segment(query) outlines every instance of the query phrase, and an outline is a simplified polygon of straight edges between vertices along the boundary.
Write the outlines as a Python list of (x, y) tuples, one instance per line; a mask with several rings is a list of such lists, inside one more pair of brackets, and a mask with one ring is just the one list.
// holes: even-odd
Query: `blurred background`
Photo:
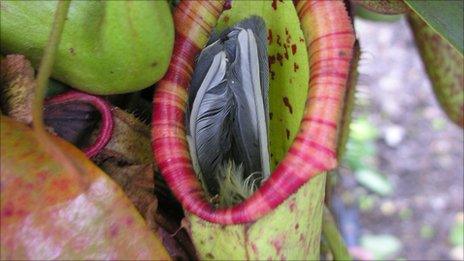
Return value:
[(355, 25), (362, 52), (361, 56), (355, 108), (347, 152), (337, 175), (332, 175), (335, 183), (331, 203), (348, 246), (358, 258), (393, 260), (430, 260), (445, 259), (464, 260), (463, 172), (464, 142), (463, 131), (446, 118), (434, 97), (431, 86), (414, 43), (413, 36), (404, 17), (391, 17), (385, 22), (357, 19)]

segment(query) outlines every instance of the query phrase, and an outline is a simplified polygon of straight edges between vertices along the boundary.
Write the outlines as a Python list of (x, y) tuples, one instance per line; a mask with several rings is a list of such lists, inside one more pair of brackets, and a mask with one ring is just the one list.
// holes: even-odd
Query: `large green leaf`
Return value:
[(170, 259), (160, 240), (150, 231), (140, 215), (120, 188), (102, 171), (97, 167), (79, 150), (61, 139), (54, 139), (62, 151), (79, 163), (84, 175), (76, 176), (66, 171), (62, 164), (44, 150), (39, 144), (31, 129), (2, 115), (1, 120), (1, 188), (0, 221), (2, 234), (0, 247), (1, 259), (36, 259), (40, 260), (51, 259), (65, 259), (69, 260), (88, 259), (92, 260), (107, 259), (131, 260), (138, 259), (150, 260), (157, 259)]
[(462, 55), (464, 48), (464, 39), (463, 35), (464, 23), (464, 1), (458, 0), (444, 0), (440, 1), (432, 0), (404, 0), (412, 10), (420, 16), (424, 21), (444, 38), (448, 40)]
[[(207, 222), (193, 215), (188, 215), (193, 242), (197, 249), (200, 259), (221, 259), (225, 260), (238, 259), (292, 259), (296, 260), (315, 259), (319, 258), (319, 242), (321, 230), (325, 175), (319, 175), (306, 184), (272, 212), (252, 224), (246, 224), (224, 226)], [(287, 152), (299, 128), (307, 95), (308, 82), (309, 78), (308, 59), (304, 38), (296, 11), (291, 1), (233, 1), (231, 10), (225, 11), (219, 19), (218, 28), (222, 29), (250, 16), (255, 15), (262, 17), (266, 24), (268, 31), (268, 47), (270, 67), (270, 135), (271, 166), (274, 168)]]
[[(65, 83), (70, 86), (87, 92), (99, 94), (114, 94), (135, 91), (148, 87), (153, 84), (163, 76), (167, 69), (173, 48), (174, 34), (173, 24), (169, 7), (166, 1), (72, 1), (64, 27), (53, 70), (52, 77)], [(17, 53), (25, 55), (32, 63), (36, 69), (39, 64), (50, 32), (57, 1), (0, 1), (1, 53)]]

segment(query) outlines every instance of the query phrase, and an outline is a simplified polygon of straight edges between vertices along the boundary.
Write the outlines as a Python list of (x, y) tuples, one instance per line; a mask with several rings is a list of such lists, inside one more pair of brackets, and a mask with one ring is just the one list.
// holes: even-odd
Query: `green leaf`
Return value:
[(347, 147), (347, 152), (344, 159), (345, 159), (352, 171), (353, 170), (357, 170), (365, 168), (372, 165), (373, 158), (376, 154), (375, 144), (371, 142), (361, 142), (353, 140), (349, 140)]
[(391, 183), (384, 176), (377, 172), (372, 170), (367, 169), (363, 169), (355, 172), (355, 176), (357, 181), (362, 185), (374, 192), (384, 196), (390, 195), (393, 191), (393, 187)]
[[(174, 35), (174, 28), (168, 3), (164, 1), (72, 1), (70, 7), (53, 68), (52, 77), (74, 88), (91, 93), (102, 94), (115, 94), (135, 91), (148, 87), (153, 84), (164, 75), (168, 67), (173, 47)], [(25, 55), (32, 63), (36, 69), (43, 55), (42, 51), (47, 41), (53, 20), (52, 14), (55, 9), (56, 1), (2, 1), (0, 10), (1, 46), (1, 53), (19, 53)]]
[(434, 131), (441, 131), (445, 129), (446, 126), (447, 128), (446, 121), (446, 120), (442, 118), (435, 118), (433, 119), (432, 120), (432, 127)]
[(400, 210), (398, 214), (399, 214), (399, 218), (403, 221), (406, 221), (411, 219), (413, 215), (413, 213), (412, 209), (408, 208), (404, 208)]
[(461, 218), (461, 220), (456, 220), (451, 229), (449, 235), (449, 239), (450, 243), (454, 246), (464, 246), (464, 222)]
[(49, 79), (48, 86), (46, 92), (46, 97), (51, 97), (58, 94), (62, 93), (70, 89), (70, 87), (66, 85), (61, 82), (57, 81), (58, 80)]
[(350, 138), (360, 141), (371, 141), (377, 138), (378, 136), (378, 131), (376, 127), (372, 124), (365, 118), (360, 118), (353, 121), (350, 125), (351, 131)]
[(435, 231), (434, 229), (431, 225), (427, 224), (426, 224), (421, 226), (420, 233), (421, 238), (426, 239), (430, 239), (434, 237), (435, 233)]
[(358, 199), (358, 205), (360, 209), (362, 212), (366, 212), (371, 210), (374, 208), (376, 201), (376, 196), (368, 195), (364, 195)]
[(440, 34), (444, 38), (452, 44), (462, 55), (464, 48), (464, 39), (463, 35), (464, 21), (464, 2), (451, 0), (438, 1), (410, 0), (404, 0), (409, 7), (416, 13), (430, 26)]
[(425, 67), (430, 79), (433, 84), (433, 89), (439, 103), (446, 114), (451, 120), (459, 126), (464, 127), (464, 112), (462, 109), (464, 106), (464, 88), (463, 84), (464, 64), (464, 57), (451, 45), (422, 20), (420, 17), (412, 12), (409, 17), (409, 22), (415, 37), (416, 43), (422, 58)]
[(401, 19), (404, 15), (400, 14), (394, 15), (388, 14), (388, 15), (375, 12), (371, 11), (370, 10), (359, 5), (355, 5), (355, 12), (356, 16), (369, 21), (380, 22), (386, 22), (388, 23), (395, 22)]
[(361, 6), (366, 9), (376, 13), (387, 15), (403, 14), (404, 13), (408, 12), (408, 8), (407, 5), (405, 5), (403, 1), (399, 0), (353, 0), (351, 1), (357, 5), (354, 6)]
[(392, 235), (386, 234), (381, 235), (363, 235), (361, 238), (361, 246), (366, 249), (373, 253), (376, 260), (383, 260), (387, 259), (391, 257), (401, 249), (401, 242), (397, 238)]
[(349, 139), (347, 145), (347, 151), (344, 157), (345, 161), (353, 171), (366, 168), (366, 166), (372, 166), (373, 157), (375, 157), (376, 153), (376, 148), (374, 142), (378, 135), (378, 131), (366, 118), (362, 117), (353, 121), (350, 125), (350, 130)]

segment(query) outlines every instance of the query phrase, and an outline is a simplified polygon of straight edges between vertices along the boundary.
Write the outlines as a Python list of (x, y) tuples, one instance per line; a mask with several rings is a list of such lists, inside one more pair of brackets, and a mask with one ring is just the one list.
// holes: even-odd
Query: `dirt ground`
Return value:
[[(355, 24), (362, 51), (359, 70), (360, 74), (358, 85), (358, 104), (354, 116), (366, 115), (369, 122), (379, 130), (379, 137), (374, 141), (377, 150), (376, 161), (378, 171), (386, 176), (393, 186), (395, 192), (389, 196), (377, 197), (373, 206), (367, 210), (359, 210), (359, 236), (386, 234), (394, 236), (401, 242), (400, 247), (390, 258), (395, 259), (422, 260), (453, 259), (462, 258), (462, 249), (456, 249), (449, 243), (448, 236), (452, 225), (463, 212), (464, 142), (463, 131), (448, 120), (435, 100), (430, 83), (425, 72), (419, 55), (415, 47), (414, 40), (407, 23), (404, 19), (391, 23), (372, 22), (358, 19)], [(350, 173), (341, 174), (351, 180), (347, 184), (354, 184), (354, 190), (361, 188)]]

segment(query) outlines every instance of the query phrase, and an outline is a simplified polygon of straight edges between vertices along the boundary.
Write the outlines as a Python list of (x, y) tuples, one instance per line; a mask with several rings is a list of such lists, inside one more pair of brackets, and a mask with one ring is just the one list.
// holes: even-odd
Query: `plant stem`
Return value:
[(59, 1), (55, 14), (55, 16), (48, 42), (45, 48), (38, 72), (36, 83), (35, 96), (33, 104), (33, 123), (38, 132), (42, 132), (46, 133), (43, 118), (43, 110), (44, 100), (49, 76), (50, 77), (61, 37), (70, 3), (70, 1)]
[(70, 4), (70, 0), (63, 0), (58, 2), (52, 27), (48, 42), (44, 50), (43, 56), (40, 64), (36, 81), (35, 95), (32, 108), (34, 132), (38, 142), (49, 155), (53, 156), (56, 160), (62, 164), (65, 170), (75, 175), (83, 172), (79, 164), (74, 163), (72, 159), (65, 154), (52, 139), (46, 130), (43, 120), (43, 115), (44, 101), (48, 80), (52, 72), (53, 66), (67, 15)]
[(330, 250), (333, 254), (334, 260), (352, 260), (348, 250), (338, 230), (334, 219), (329, 209), (324, 205), (324, 213), (322, 225), (322, 233)]

